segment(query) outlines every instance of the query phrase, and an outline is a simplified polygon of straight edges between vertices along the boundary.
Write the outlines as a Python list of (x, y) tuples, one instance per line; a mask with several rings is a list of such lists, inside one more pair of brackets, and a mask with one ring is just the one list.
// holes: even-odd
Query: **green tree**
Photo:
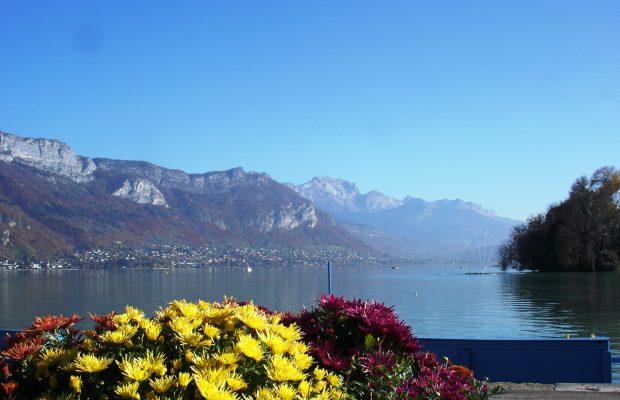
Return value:
[(596, 170), (590, 178), (580, 177), (572, 184), (568, 199), (558, 204), (550, 206), (546, 214), (540, 214), (529, 219), (526, 224), (515, 227), (509, 240), (500, 249), (500, 267), (504, 269), (511, 268), (526, 270), (568, 271), (585, 270), (590, 271), (620, 269), (620, 172), (612, 167), (603, 167)]

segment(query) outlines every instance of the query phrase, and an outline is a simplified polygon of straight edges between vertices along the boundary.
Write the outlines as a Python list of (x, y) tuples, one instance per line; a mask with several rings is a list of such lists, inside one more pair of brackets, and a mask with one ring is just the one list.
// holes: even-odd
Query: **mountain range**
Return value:
[(328, 214), (319, 210), (308, 200), (263, 173), (247, 172), (240, 168), (202, 174), (192, 174), (164, 168), (143, 161), (124, 161), (83, 157), (74, 153), (68, 145), (55, 140), (26, 138), (0, 131), (0, 259), (13, 260), (50, 257), (78, 249), (109, 247), (121, 242), (124, 246), (144, 246), (154, 243), (224, 246), (298, 247), (343, 248), (365, 251), (371, 250), (345, 230), (337, 226)]
[(427, 201), (411, 197), (399, 200), (374, 191), (362, 195), (354, 183), (328, 177), (316, 178), (302, 185), (281, 184), (264, 173), (248, 172), (240, 168), (201, 174), (192, 174), (165, 168), (143, 161), (126, 161), (78, 156), (67, 144), (56, 140), (28, 138), (0, 131), (0, 260), (19, 260), (51, 257), (79, 250), (110, 247), (120, 244), (129, 247), (147, 246), (154, 243), (211, 246), (292, 248), (336, 248), (373, 253), (381, 252), (426, 262), (435, 260), (444, 261), (488, 251), (507, 238), (510, 230), (517, 221), (499, 217), (478, 205), (458, 200)]
[(362, 195), (355, 184), (344, 180), (327, 177), (315, 177), (310, 181), (301, 185), (287, 185), (309, 200), (319, 208), (333, 216), (336, 222), (366, 244), (380, 251), (425, 262), (473, 262), (487, 265), (492, 262), (498, 246), (507, 239), (512, 229), (519, 221), (501, 217), (477, 204), (460, 200), (442, 200), (429, 202), (422, 199), (408, 196), (401, 200), (390, 197), (374, 190)]

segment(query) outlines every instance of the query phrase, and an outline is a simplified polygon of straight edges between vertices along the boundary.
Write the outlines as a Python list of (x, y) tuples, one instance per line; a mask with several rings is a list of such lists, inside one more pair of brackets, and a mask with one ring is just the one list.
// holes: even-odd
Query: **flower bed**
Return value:
[(279, 314), (255, 305), (226, 299), (221, 303), (175, 301), (148, 319), (141, 310), (128, 306), (123, 314), (91, 315), (96, 324), (95, 330), (79, 330), (73, 326), (83, 318), (75, 315), (69, 317), (53, 316), (37, 318), (31, 327), (10, 338), (6, 349), (0, 353), (0, 397), (11, 399), (206, 399), (210, 400), (271, 399), (287, 400), (300, 399), (332, 400), (347, 399), (487, 399), (487, 385), (474, 379), (470, 370), (446, 362), (438, 362), (432, 354), (422, 352), (409, 327), (397, 318), (392, 308), (373, 302), (352, 301), (331, 296), (322, 298), (314, 309), (296, 314)]

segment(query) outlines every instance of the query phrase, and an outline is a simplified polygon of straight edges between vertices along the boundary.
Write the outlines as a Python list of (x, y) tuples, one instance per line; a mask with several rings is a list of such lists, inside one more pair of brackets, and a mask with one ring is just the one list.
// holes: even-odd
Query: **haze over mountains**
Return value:
[(303, 185), (280, 184), (263, 173), (247, 172), (240, 168), (225, 171), (194, 174), (164, 168), (142, 161), (125, 161), (83, 157), (74, 153), (68, 145), (52, 139), (33, 139), (0, 132), (0, 259), (12, 260), (48, 257), (78, 249), (103, 248), (118, 245), (139, 247), (155, 243), (220, 246), (290, 248), (340, 248), (363, 252), (379, 251), (426, 261), (450, 259), (487, 238), (486, 245), (493, 246), (503, 241), (516, 221), (501, 218), (477, 205), (459, 200), (431, 202), (409, 197), (402, 200), (394, 199), (377, 192), (360, 193), (355, 184), (338, 179), (316, 178)]
[(362, 195), (354, 183), (328, 177), (315, 177), (310, 181), (301, 185), (288, 185), (300, 194), (334, 217), (337, 223), (373, 248), (396, 255), (415, 259), (420, 261), (467, 262), (490, 263), (499, 244), (506, 240), (513, 226), (521, 222), (515, 220), (499, 217), (492, 211), (485, 209), (480, 205), (460, 200), (442, 200), (429, 202), (421, 199), (408, 196), (401, 200), (389, 197), (375, 190)]

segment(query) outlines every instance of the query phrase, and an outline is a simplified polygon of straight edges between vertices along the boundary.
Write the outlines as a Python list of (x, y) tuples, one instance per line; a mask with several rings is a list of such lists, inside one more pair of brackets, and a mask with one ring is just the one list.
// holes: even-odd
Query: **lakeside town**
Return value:
[(214, 247), (194, 247), (182, 245), (154, 244), (145, 248), (120, 248), (120, 242), (118, 247), (102, 249), (95, 249), (79, 252), (52, 260), (33, 260), (26, 263), (18, 263), (7, 260), (0, 261), (0, 269), (97, 269), (130, 268), (194, 268), (217, 267), (287, 267), (324, 266), (329, 260), (333, 265), (354, 266), (390, 266), (407, 261), (386, 255), (375, 253), (361, 253), (347, 249), (311, 249), (252, 248)]

